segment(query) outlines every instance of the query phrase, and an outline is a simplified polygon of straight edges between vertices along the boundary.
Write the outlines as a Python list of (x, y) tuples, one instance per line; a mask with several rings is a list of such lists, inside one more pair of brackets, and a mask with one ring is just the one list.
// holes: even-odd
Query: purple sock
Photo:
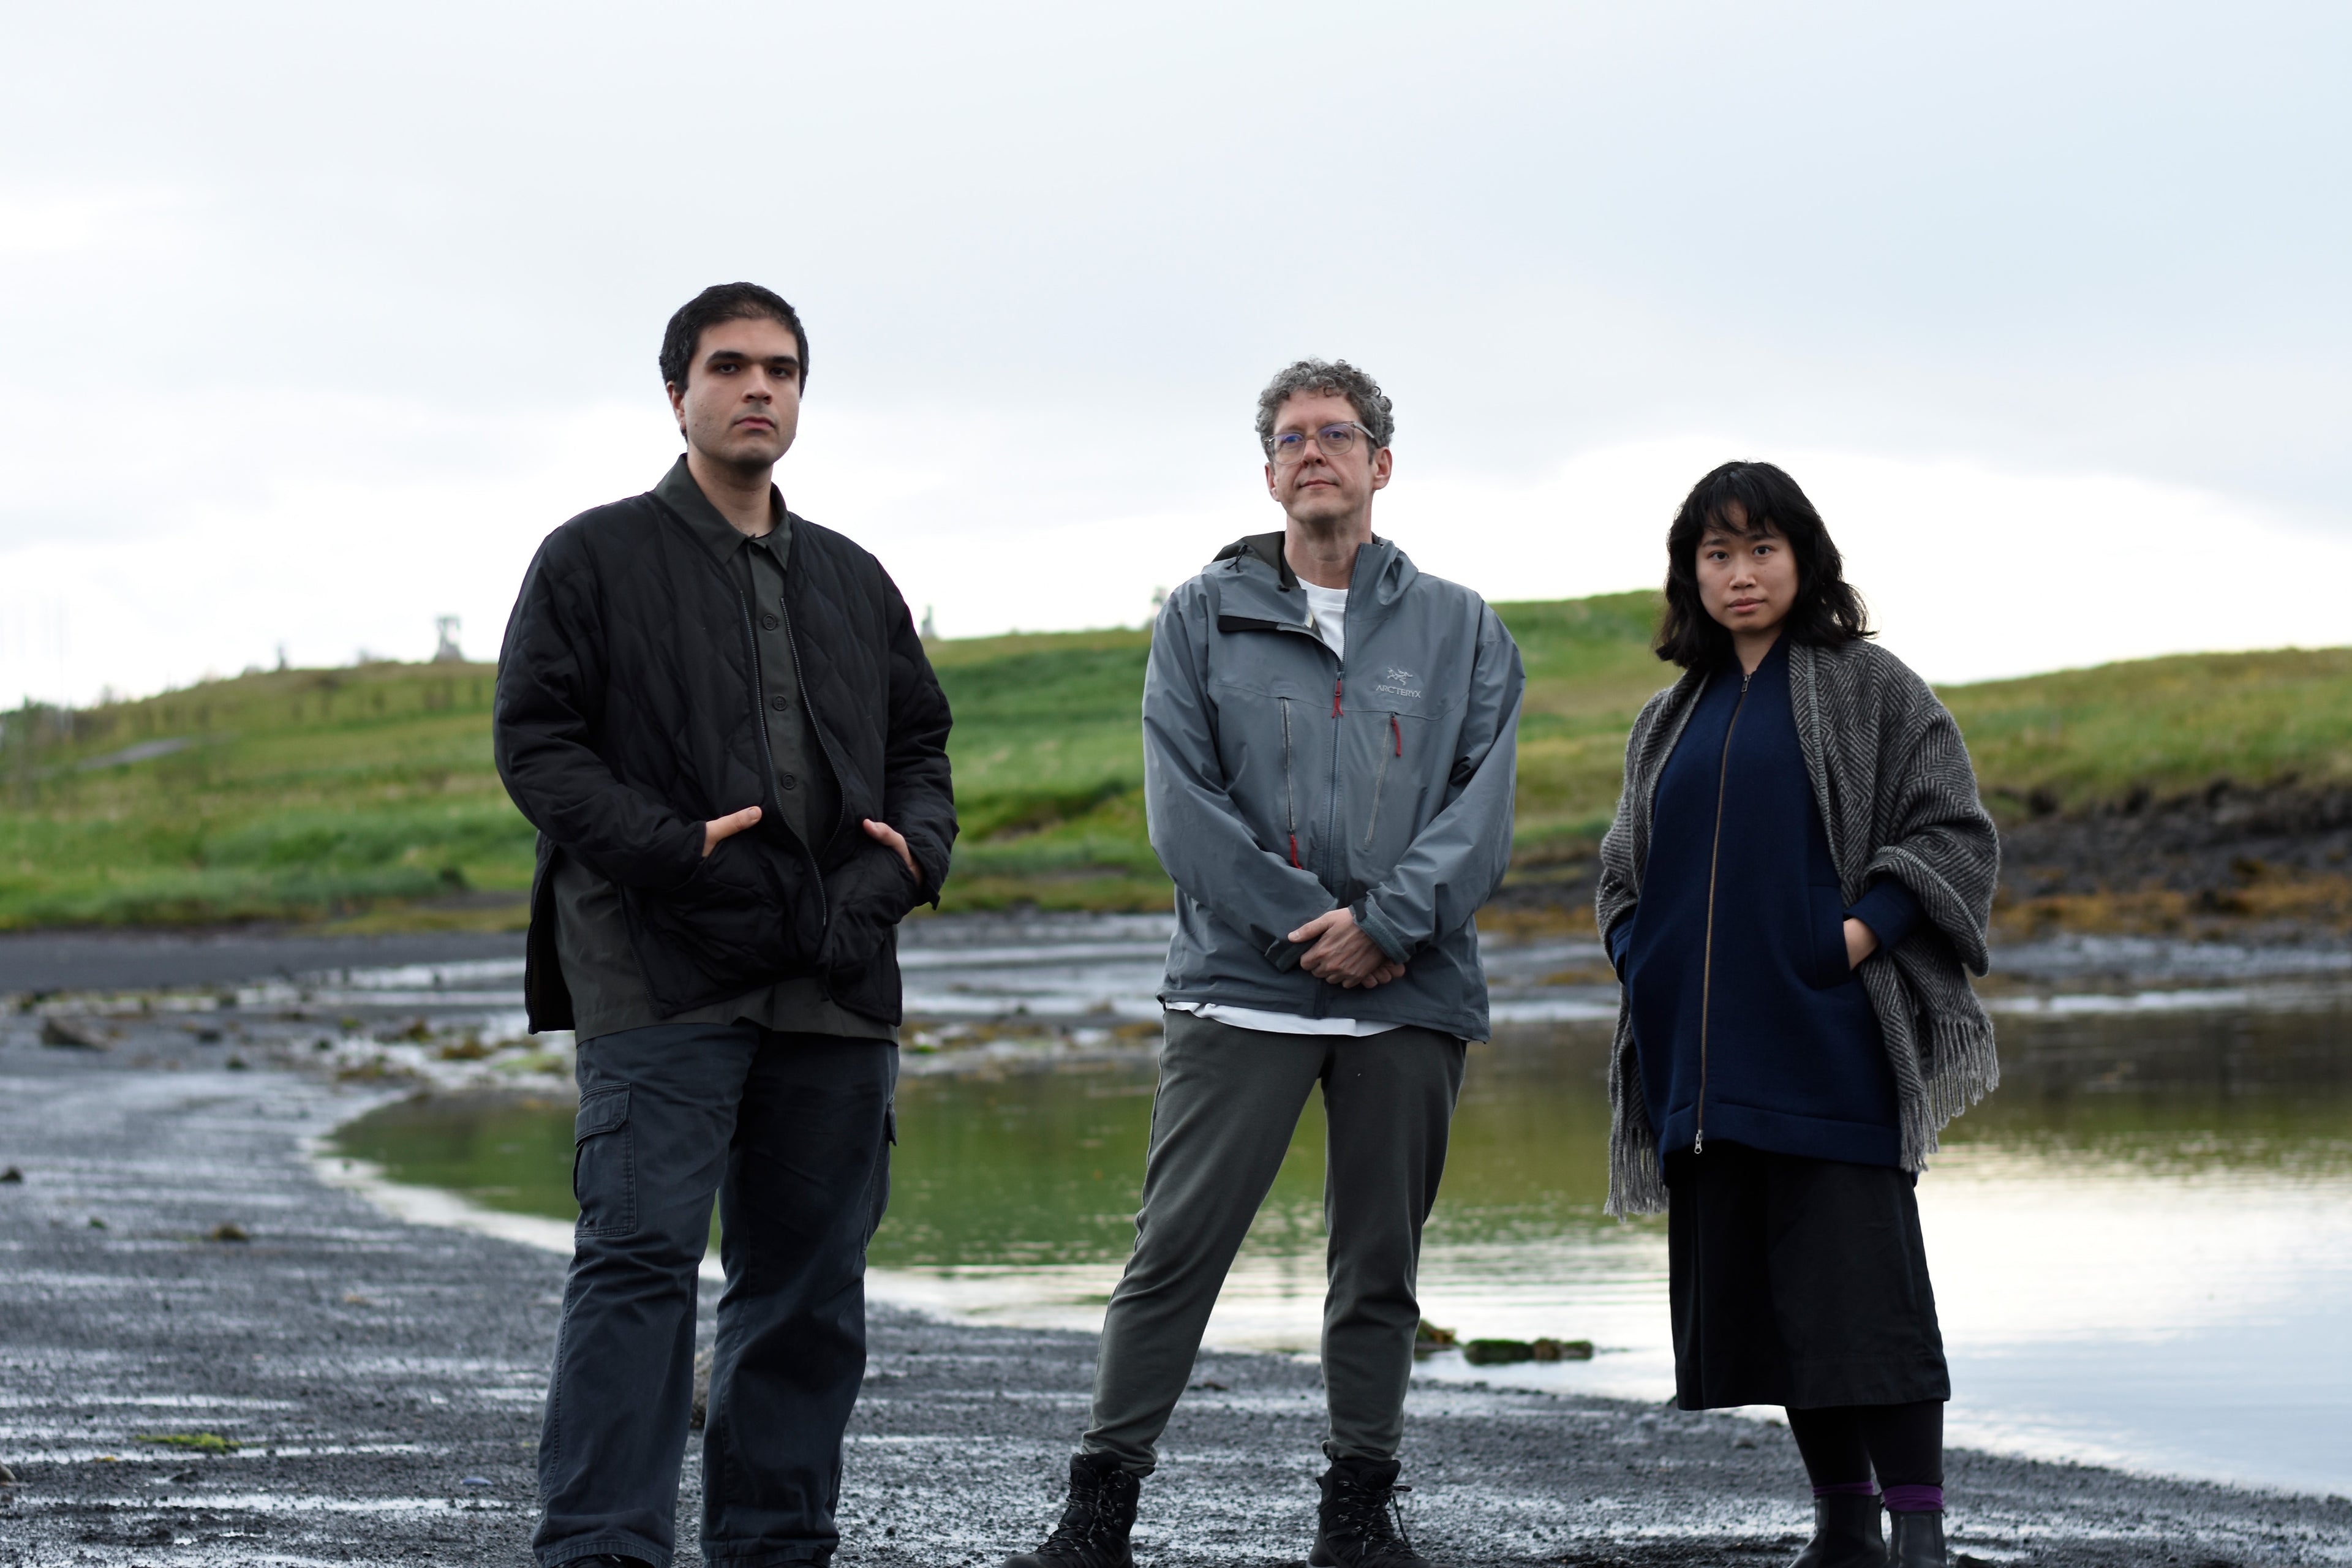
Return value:
[(1943, 1489), (1939, 1485), (1895, 1485), (1885, 1488), (1884, 1498), (1885, 1506), (1890, 1511), (1906, 1512), (1942, 1511), (1944, 1508)]
[[(1874, 1497), (1878, 1494), (1873, 1482), (1866, 1479), (1845, 1483), (1814, 1486), (1811, 1491), (1816, 1498), (1827, 1496), (1849, 1496)], [(1936, 1506), (1940, 1507), (1940, 1501)]]

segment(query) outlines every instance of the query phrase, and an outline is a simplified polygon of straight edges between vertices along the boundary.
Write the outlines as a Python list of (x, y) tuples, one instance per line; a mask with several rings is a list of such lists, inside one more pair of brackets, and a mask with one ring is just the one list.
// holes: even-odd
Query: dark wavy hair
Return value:
[(765, 318), (775, 321), (793, 333), (799, 353), (801, 384), (804, 392), (809, 371), (809, 345), (806, 332), (794, 309), (779, 295), (757, 284), (740, 281), (709, 287), (678, 310), (667, 325), (658, 359), (665, 385), (686, 386), (691, 362), (704, 330), (728, 321)]
[(1731, 635), (1705, 608), (1696, 577), (1696, 556), (1700, 542), (1711, 529), (1751, 539), (1769, 531), (1786, 540), (1799, 565), (1799, 591), (1782, 626), (1782, 634), (1801, 642), (1830, 646), (1873, 636), (1862, 595), (1843, 578), (1843, 559), (1815, 507), (1786, 471), (1768, 462), (1735, 461), (1719, 466), (1702, 478), (1687, 495), (1669, 530), (1665, 605), (1656, 638), (1656, 657), (1686, 668), (1711, 666), (1732, 657)]

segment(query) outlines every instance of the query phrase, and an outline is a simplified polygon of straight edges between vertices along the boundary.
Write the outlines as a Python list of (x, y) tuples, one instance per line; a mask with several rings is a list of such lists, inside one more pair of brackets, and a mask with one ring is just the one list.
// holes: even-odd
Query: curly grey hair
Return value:
[(1257, 403), (1256, 431), (1262, 447), (1270, 452), (1276, 417), (1286, 400), (1297, 395), (1334, 395), (1345, 397), (1356, 409), (1358, 421), (1370, 432), (1375, 449), (1391, 446), (1395, 426), (1391, 402), (1370, 375), (1345, 362), (1307, 358), (1296, 362), (1277, 373), (1262, 392)]

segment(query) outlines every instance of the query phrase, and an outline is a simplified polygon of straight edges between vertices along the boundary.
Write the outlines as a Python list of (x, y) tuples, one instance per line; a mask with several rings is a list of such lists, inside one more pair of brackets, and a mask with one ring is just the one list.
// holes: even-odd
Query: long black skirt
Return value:
[(1736, 1143), (1709, 1142), (1703, 1153), (1668, 1156), (1670, 1288), (1678, 1405), (1685, 1410), (1759, 1404), (1806, 1408), (1949, 1399), (1949, 1382), (1924, 1249), (1913, 1179), (1901, 1170), (1763, 1152)]

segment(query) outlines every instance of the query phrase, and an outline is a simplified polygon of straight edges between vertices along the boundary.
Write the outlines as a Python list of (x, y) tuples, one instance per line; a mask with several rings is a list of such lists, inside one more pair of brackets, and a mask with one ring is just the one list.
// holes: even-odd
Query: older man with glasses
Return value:
[(1330, 1416), (1316, 1541), (1308, 1561), (1321, 1568), (1425, 1568), (1391, 1521), (1418, 1310), (1415, 1288), (1421, 1231), (1437, 1191), (1468, 1040), (1486, 1038), (1488, 1008), (1473, 915), (1500, 882), (1509, 853), (1521, 659), (1501, 621), (1474, 592), (1419, 573), (1400, 549), (1371, 532), (1372, 500), (1391, 478), (1392, 405), (1371, 378), (1346, 363), (1305, 360), (1283, 370), (1259, 396), (1257, 428), (1269, 494), (1286, 513), (1285, 530), (1238, 540), (1167, 600), (1154, 635), (1143, 705), (1148, 810), (1153, 847), (1176, 884), (1177, 925), (1161, 994), (1167, 1022), (1135, 1248), (1106, 1315), (1089, 1427), (1071, 1461), (1066, 1510), (1046, 1542), (1006, 1568), (1128, 1568), (1140, 1480), (1156, 1467), (1156, 1444), (1187, 1382), (1219, 1289), (1281, 1163), (1307, 1097), (1319, 1083), (1327, 1113), (1328, 1279), (1321, 1350)]

